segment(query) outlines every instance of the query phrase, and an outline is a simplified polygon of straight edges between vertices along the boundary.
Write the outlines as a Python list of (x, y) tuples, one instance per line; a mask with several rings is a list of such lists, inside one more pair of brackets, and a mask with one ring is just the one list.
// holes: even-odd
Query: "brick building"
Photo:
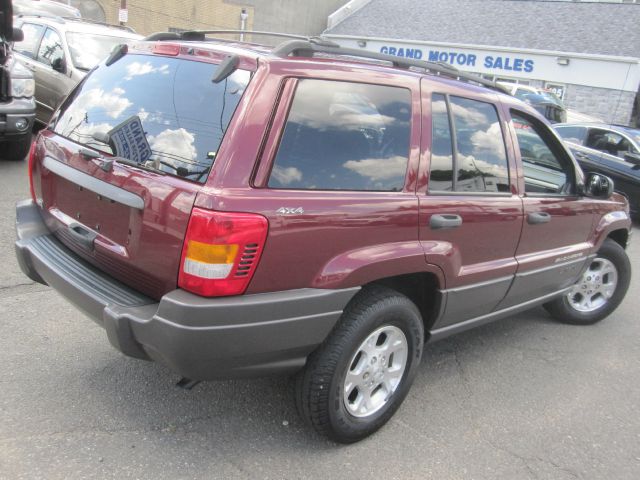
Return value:
[[(128, 25), (144, 35), (159, 31), (193, 29), (239, 29), (241, 25), (241, 11), (246, 12), (245, 29), (252, 30), (274, 31), (312, 35), (317, 35), (327, 27), (327, 17), (334, 11), (347, 2), (347, 0), (315, 0), (311, 2), (294, 0), (127, 0)], [(110, 23), (117, 23), (121, 0), (70, 0), (71, 4), (81, 10), (83, 16)]]

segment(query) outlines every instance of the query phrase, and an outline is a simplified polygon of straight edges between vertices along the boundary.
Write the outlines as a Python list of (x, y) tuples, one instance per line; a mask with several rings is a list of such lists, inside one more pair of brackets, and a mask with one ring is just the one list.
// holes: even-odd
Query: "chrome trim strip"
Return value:
[[(516, 272), (515, 277), (518, 278), (525, 277), (564, 267), (570, 265), (578, 263), (584, 263), (591, 255), (584, 254), (583, 256), (567, 261), (560, 263), (554, 263), (554, 264), (532, 270), (528, 270), (523, 272)], [(519, 265), (521, 266), (526, 266), (526, 262)]]
[(142, 197), (98, 179), (86, 173), (80, 171), (68, 165), (58, 161), (50, 157), (45, 157), (43, 163), (44, 167), (59, 176), (71, 182), (114, 201), (132, 208), (142, 210), (144, 209), (144, 201)]

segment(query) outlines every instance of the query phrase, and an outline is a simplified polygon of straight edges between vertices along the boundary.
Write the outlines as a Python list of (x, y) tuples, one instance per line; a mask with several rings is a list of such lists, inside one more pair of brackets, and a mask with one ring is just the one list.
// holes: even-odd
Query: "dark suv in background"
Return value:
[(33, 124), (35, 108), (34, 96), (34, 81), (31, 72), (18, 62), (12, 50), (12, 42), (22, 39), (22, 30), (13, 27), (11, 0), (0, 0), (0, 159), (19, 160), (26, 158), (31, 142), (31, 128)]
[(578, 162), (584, 170), (603, 174), (608, 176), (614, 180), (616, 190), (625, 194), (629, 199), (631, 213), (635, 218), (640, 218), (640, 129), (617, 125), (585, 123), (581, 124), (558, 124), (553, 127), (569, 146)]
[(601, 174), (584, 175), (546, 120), (535, 110), (498, 89), (495, 84), (444, 65), (344, 48), (322, 39), (294, 39), (275, 47), (206, 38), (222, 32), (162, 33), (113, 51), (70, 95), (38, 137), (29, 160), (31, 198), (17, 204), (17, 257), (24, 272), (33, 280), (51, 285), (104, 328), (111, 344), (129, 356), (161, 362), (182, 376), (184, 386), (195, 380), (296, 373), (296, 399), (301, 416), (318, 431), (340, 442), (354, 442), (372, 433), (390, 419), (408, 393), (421, 361), (424, 344), (541, 304), (559, 321), (582, 325), (598, 322), (616, 309), (628, 289), (631, 267), (625, 251), (630, 227), (627, 202)]

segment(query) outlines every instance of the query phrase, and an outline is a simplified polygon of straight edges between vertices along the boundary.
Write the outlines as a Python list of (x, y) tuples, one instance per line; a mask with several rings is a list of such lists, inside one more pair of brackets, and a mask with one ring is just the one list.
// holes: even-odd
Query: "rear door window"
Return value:
[(429, 192), (441, 191), (506, 193), (510, 192), (508, 164), (503, 134), (496, 108), (489, 103), (466, 98), (434, 94), (432, 98), (432, 152), (430, 169)]
[(434, 94), (432, 101), (432, 147), (430, 168), (429, 187), (429, 191), (453, 191), (453, 152), (452, 139), (446, 97), (441, 94)]
[(411, 95), (408, 89), (378, 85), (310, 79), (299, 80), (280, 144), (278, 148), (268, 183), (269, 187), (281, 189), (334, 190), (401, 191), (404, 185), (409, 153), (411, 107)]
[(204, 182), (213, 163), (230, 120), (250, 78), (250, 72), (239, 69), (217, 85), (211, 80), (217, 68), (215, 64), (156, 56), (129, 54), (108, 67), (103, 64), (96, 69), (64, 103), (52, 129), (58, 134), (111, 155), (122, 157), (145, 168), (199, 182)]

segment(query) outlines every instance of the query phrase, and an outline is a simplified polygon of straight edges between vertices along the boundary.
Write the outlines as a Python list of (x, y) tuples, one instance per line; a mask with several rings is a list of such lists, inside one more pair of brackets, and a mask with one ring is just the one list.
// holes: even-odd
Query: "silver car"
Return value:
[(36, 85), (35, 96), (37, 105), (36, 118), (39, 122), (47, 123), (53, 112), (69, 93), (95, 65), (108, 56), (115, 45), (129, 43), (143, 37), (125, 27), (111, 26), (78, 19), (71, 19), (53, 16), (18, 16), (14, 24), (24, 32), (24, 41), (14, 43), (14, 50), (17, 57), (33, 72)]

